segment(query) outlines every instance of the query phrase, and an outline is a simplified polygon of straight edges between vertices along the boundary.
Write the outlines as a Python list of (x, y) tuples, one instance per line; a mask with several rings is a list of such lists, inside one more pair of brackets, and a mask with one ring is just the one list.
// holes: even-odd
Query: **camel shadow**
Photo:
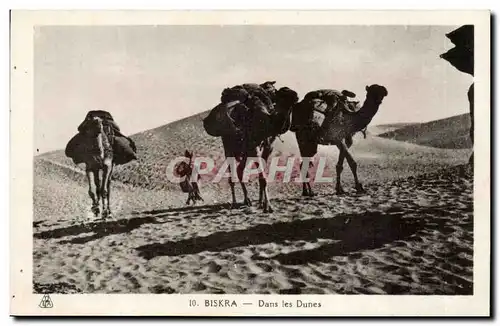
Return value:
[[(165, 214), (165, 215), (173, 213), (193, 212), (200, 213), (214, 213), (218, 212), (222, 209), (228, 209), (232, 206), (228, 203), (221, 203), (219, 204), (209, 205), (193, 206), (177, 207), (173, 208), (161, 209), (151, 210), (139, 212), (138, 214), (145, 215), (161, 215)], [(239, 204), (235, 207), (238, 208), (243, 207), (243, 204)]]
[[(289, 222), (280, 222), (272, 224), (262, 224), (243, 230), (238, 230), (227, 232), (217, 232), (207, 236), (199, 237), (173, 242), (158, 243), (141, 246), (136, 248), (140, 256), (146, 259), (150, 259), (160, 256), (176, 256), (199, 253), (205, 251), (221, 251), (241, 246), (258, 245), (269, 243), (282, 243), (301, 240), (312, 241), (319, 239), (329, 239), (338, 240), (339, 244), (333, 245), (329, 248), (322, 247), (314, 251), (306, 250), (301, 253), (284, 255), (271, 258), (279, 260), (284, 264), (302, 264), (313, 261), (323, 260), (334, 255), (344, 255), (349, 252), (379, 247), (386, 243), (409, 237), (425, 226), (425, 220), (413, 217), (405, 219), (405, 213), (401, 212), (388, 213), (374, 212), (365, 212), (361, 214), (343, 214), (330, 218), (316, 218), (304, 220), (296, 220)], [(253, 259), (263, 259), (257, 256)]]
[(270, 257), (253, 256), (254, 260), (264, 260), (268, 259), (277, 260), (280, 264), (287, 265), (302, 265), (310, 263), (325, 262), (335, 256), (346, 256), (364, 250), (380, 248), (387, 244), (400, 240), (404, 240), (412, 236), (425, 226), (425, 220), (418, 218), (404, 219), (403, 214), (389, 215), (376, 214), (374, 215), (368, 215), (353, 217), (347, 225), (336, 232), (334, 237), (330, 237), (336, 242), (329, 244), (323, 245), (315, 249), (300, 250), (284, 254), (280, 254)]
[(59, 243), (64, 244), (68, 243), (81, 244), (112, 234), (127, 233), (142, 226), (144, 224), (154, 224), (165, 223), (163, 222), (157, 222), (156, 217), (150, 216), (138, 217), (127, 219), (123, 219), (115, 221), (102, 221), (70, 226), (68, 227), (44, 231), (34, 234), (33, 236), (38, 239), (61, 238), (80, 234), (93, 232), (95, 234), (87, 236), (69, 240), (60, 241)]
[(187, 212), (204, 213), (214, 213), (218, 212), (222, 209), (230, 208), (230, 204), (217, 204), (215, 205), (193, 206), (158, 210), (154, 210), (139, 212), (140, 216), (109, 221), (104, 220), (81, 224), (50, 230), (43, 231), (33, 234), (34, 238), (42, 239), (59, 238), (78, 235), (84, 233), (92, 233), (94, 234), (67, 240), (63, 240), (58, 243), (65, 244), (69, 243), (76, 244), (83, 244), (113, 234), (127, 233), (140, 227), (145, 224), (162, 224), (170, 221), (157, 219), (172, 216), (176, 216), (180, 213)]

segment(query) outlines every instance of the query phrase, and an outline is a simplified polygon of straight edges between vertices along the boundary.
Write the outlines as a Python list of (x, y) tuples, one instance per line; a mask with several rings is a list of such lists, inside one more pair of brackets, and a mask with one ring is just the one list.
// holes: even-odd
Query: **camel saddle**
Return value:
[(113, 131), (113, 147), (114, 163), (117, 165), (125, 164), (133, 160), (137, 160), (137, 148), (135, 143), (131, 138), (126, 136), (121, 133), (120, 129), (109, 112), (101, 110), (94, 110), (88, 112), (83, 122), (78, 127), (78, 132), (67, 144), (65, 150), (65, 155), (73, 160), (75, 164), (84, 163), (86, 155), (89, 155), (89, 152), (92, 147), (92, 141), (84, 134), (87, 127), (87, 123), (95, 117), (99, 117), (103, 120), (103, 124), (109, 126)]
[(309, 92), (304, 98), (304, 103), (309, 103), (312, 107), (312, 116), (310, 120), (313, 124), (320, 128), (322, 127), (326, 117), (339, 111), (342, 113), (352, 114), (357, 112), (360, 108), (359, 101), (349, 100), (356, 97), (356, 94), (348, 90), (344, 90), (341, 92), (334, 90), (324, 89), (326, 90), (321, 90)]

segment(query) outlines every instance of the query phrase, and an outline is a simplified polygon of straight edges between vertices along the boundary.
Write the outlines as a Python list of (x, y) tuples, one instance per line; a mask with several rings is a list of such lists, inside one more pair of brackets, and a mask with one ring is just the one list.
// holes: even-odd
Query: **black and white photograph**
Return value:
[[(267, 295), (254, 299), (233, 300), (215, 296), (186, 299), (186, 305), (207, 308), (254, 308), (269, 312), (289, 306), (291, 315), (307, 309), (324, 308), (328, 296), (349, 295), (377, 300), (398, 295), (404, 298), (428, 296), (472, 297), (478, 293), (476, 268), (489, 271), (489, 256), (477, 261), (477, 241), (489, 241), (489, 156), (483, 152), (489, 145), (489, 61), (477, 67), (478, 39), (489, 42), (489, 35), (477, 26), (478, 16), (489, 34), (489, 12), (482, 12), (474, 18), (421, 24), (367, 23), (354, 19), (351, 24), (248, 24), (143, 23), (139, 24), (34, 24), (32, 31), (32, 113), (24, 118), (32, 125), (31, 148), (23, 148), (32, 167), (32, 188), (22, 188), (31, 198), (32, 216), (10, 216), (29, 221), (31, 276), (30, 293), (36, 295), (39, 313), (65, 301), (65, 295), (96, 294), (202, 295)], [(12, 59), (12, 74), (23, 74), (25, 68)], [(483, 191), (482, 214), (477, 213), (478, 191)], [(478, 217), (483, 226), (477, 234)], [(473, 110), (480, 96), (482, 105)], [(478, 113), (486, 117), (478, 123)]]

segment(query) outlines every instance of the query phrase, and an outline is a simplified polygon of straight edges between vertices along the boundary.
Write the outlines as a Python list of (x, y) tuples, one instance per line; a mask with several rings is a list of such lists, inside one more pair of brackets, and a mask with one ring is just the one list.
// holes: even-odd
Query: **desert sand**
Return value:
[[(172, 157), (182, 155), (185, 149), (193, 150), (196, 155), (208, 155), (222, 160), (221, 141), (205, 135), (201, 126), (202, 114), (132, 136), (138, 144), (140, 161), (116, 168), (111, 197), (114, 216), (106, 220), (94, 219), (89, 215), (90, 205), (85, 177), (80, 167), (74, 166), (61, 151), (35, 156), (33, 243), (34, 293), (247, 293), (332, 294), (473, 294), (473, 190), (472, 173), (466, 164), (471, 148), (442, 148), (418, 145), (419, 141), (403, 141), (376, 136), (375, 126), (365, 139), (357, 135), (351, 152), (359, 163), (359, 176), (368, 192), (358, 196), (353, 189), (352, 176), (346, 164), (342, 177), (346, 195), (335, 195), (333, 184), (315, 184), (316, 198), (301, 197), (301, 185), (294, 183), (270, 183), (270, 192), (274, 213), (266, 214), (257, 208), (258, 184), (254, 181), (248, 186), (254, 206), (229, 209), (230, 195), (227, 183), (215, 184), (201, 182), (201, 193), (205, 201), (196, 205), (185, 206), (187, 195), (165, 177), (165, 166)], [(276, 142), (274, 155), (286, 157), (299, 155), (293, 133), (288, 133)], [(321, 147), (319, 155), (329, 158), (328, 173), (333, 174), (338, 153), (335, 148)], [(390, 130), (380, 127), (379, 133)], [(242, 191), (237, 187), (240, 202)]]

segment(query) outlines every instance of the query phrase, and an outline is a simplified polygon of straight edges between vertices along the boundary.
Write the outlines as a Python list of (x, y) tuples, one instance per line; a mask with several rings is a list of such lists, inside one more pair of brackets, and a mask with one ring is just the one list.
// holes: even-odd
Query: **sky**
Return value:
[(458, 71), (438, 56), (454, 46), (444, 35), (458, 26), (191, 26), (44, 26), (35, 28), (34, 89), (35, 129), (35, 154), (64, 148), (89, 110), (100, 109), (110, 111), (124, 133), (128, 135), (156, 127), (212, 108), (217, 105), (223, 88), (244, 83), (259, 83), (275, 79), (277, 87), (287, 86), (298, 92), (301, 98), (309, 91), (323, 88), (354, 91), (362, 101), (365, 97), (365, 85), (380, 84), (387, 88), (388, 94), (370, 125), (400, 122), (423, 122), (469, 112), (466, 91), (472, 82), (472, 77)]

